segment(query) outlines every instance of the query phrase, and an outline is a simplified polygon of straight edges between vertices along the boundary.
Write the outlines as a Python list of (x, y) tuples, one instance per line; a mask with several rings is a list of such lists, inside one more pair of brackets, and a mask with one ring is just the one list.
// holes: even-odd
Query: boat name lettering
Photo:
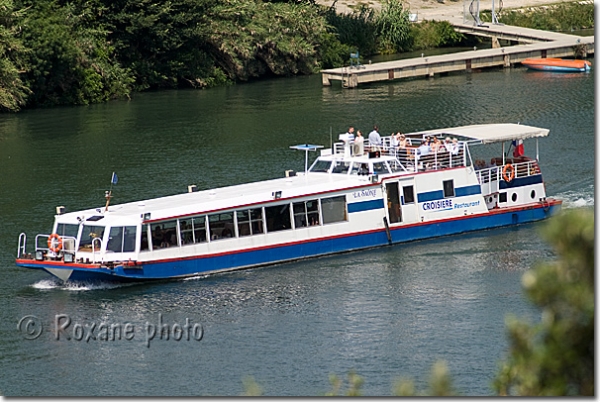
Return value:
[(376, 189), (367, 189), (369, 190), (365, 190), (354, 192), (353, 194), (353, 198), (371, 197), (375, 197), (377, 196), (377, 192)]
[(477, 206), (481, 203), (480, 202), (479, 200), (477, 201), (464, 203), (456, 204), (454, 205), (454, 209), (467, 208)]
[(428, 202), (423, 203), (422, 208), (423, 206), (423, 210), (443, 210), (452, 209), (452, 200), (450, 199), (446, 199), (444, 200), (440, 200)]

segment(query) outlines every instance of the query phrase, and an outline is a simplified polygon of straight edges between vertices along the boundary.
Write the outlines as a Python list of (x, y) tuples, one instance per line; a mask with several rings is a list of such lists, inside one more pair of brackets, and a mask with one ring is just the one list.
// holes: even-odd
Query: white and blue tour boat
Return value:
[[(383, 137), (381, 146), (355, 143), (351, 135), (342, 134), (329, 150), (315, 144), (290, 147), (306, 151), (305, 172), (287, 171), (283, 178), (199, 191), (191, 185), (186, 193), (110, 206), (110, 193), (104, 206), (74, 212), (65, 212), (65, 207), (58, 207), (51, 233), (36, 235), (30, 247), (25, 232), (19, 235), (16, 265), (23, 267), (43, 270), (65, 281), (139, 281), (171, 279), (257, 267), (277, 263), (486, 229), (522, 224), (545, 219), (560, 209), (561, 201), (547, 197), (539, 164), (538, 139), (548, 135), (547, 129), (517, 124), (483, 124), (411, 133), (399, 146), (392, 137)], [(523, 140), (535, 140), (535, 158), (523, 155)], [(309, 151), (320, 151), (312, 165), (308, 166)], [(429, 139), (434, 147), (421, 146)], [(512, 153), (512, 144), (519, 144)]]

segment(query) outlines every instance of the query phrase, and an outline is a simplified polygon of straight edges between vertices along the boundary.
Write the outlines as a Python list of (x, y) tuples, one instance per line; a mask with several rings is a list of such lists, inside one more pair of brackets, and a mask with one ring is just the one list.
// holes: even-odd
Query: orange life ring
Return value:
[(62, 239), (58, 234), (54, 233), (49, 236), (49, 237), (47, 242), (49, 250), (53, 251), (54, 253), (58, 253), (62, 248), (63, 244), (63, 240)]
[[(514, 167), (510, 164), (506, 164), (503, 169), (502, 174), (503, 174), (503, 178), (506, 182), (510, 182), (514, 179), (515, 175), (515, 171)], [(510, 173), (506, 172), (510, 169)]]

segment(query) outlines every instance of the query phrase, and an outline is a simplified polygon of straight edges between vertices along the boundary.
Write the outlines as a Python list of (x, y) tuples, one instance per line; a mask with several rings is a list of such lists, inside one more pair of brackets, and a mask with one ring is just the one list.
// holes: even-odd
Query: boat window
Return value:
[(182, 219), (179, 219), (179, 223), (181, 244), (183, 245), (199, 243), (203, 243), (207, 241), (205, 216), (197, 216), (195, 217), (190, 217)]
[(331, 162), (329, 161), (317, 160), (313, 165), (310, 170), (312, 172), (328, 172), (331, 165)]
[(290, 204), (283, 204), (269, 207), (265, 207), (265, 214), (267, 225), (267, 232), (272, 232), (291, 229)]
[(58, 223), (56, 233), (62, 237), (66, 236), (75, 237), (76, 239), (78, 232), (79, 228), (79, 224), (68, 224)]
[(194, 244), (193, 237), (193, 224), (191, 216), (190, 218), (179, 219), (179, 228), (180, 240), (182, 245), (190, 244)]
[(148, 234), (148, 230), (149, 226), (148, 224), (144, 224), (142, 225), (141, 236), (141, 242), (140, 249), (141, 251), (145, 251), (149, 249)]
[(234, 227), (233, 212), (227, 212), (225, 213), (220, 213), (208, 215), (210, 234), (210, 239), (213, 240), (235, 237)]
[(298, 202), (293, 204), (294, 218), (294, 223), (296, 229), (304, 227), (313, 226), (319, 226), (319, 219), (318, 200), (308, 200), (310, 201)]
[(325, 198), (321, 199), (321, 206), (322, 212), (323, 224), (336, 223), (334, 222), (346, 221), (346, 200), (345, 196), (339, 196), (337, 197)]
[(333, 168), (332, 173), (338, 173), (347, 174), (350, 164), (349, 162), (340, 162), (334, 161), (333, 164)]
[(403, 186), (404, 204), (411, 204), (415, 202), (414, 195), (414, 190), (412, 185), (408, 186)]
[(454, 197), (455, 196), (454, 189), (453, 180), (445, 180), (447, 181), (443, 181), (443, 186), (444, 198)]
[(167, 248), (168, 247), (175, 246), (178, 244), (177, 239), (177, 220), (170, 220), (172, 221), (167, 221), (156, 223), (151, 224), (152, 240), (153, 249)]
[(199, 217), (195, 217), (192, 219), (194, 239), (194, 243), (202, 243), (207, 242), (206, 218), (204, 215)]
[(389, 173), (388, 169), (385, 164), (384, 162), (375, 162), (377, 163), (373, 163), (373, 172), (377, 174), (382, 174)]
[(254, 209), (237, 211), (238, 233), (240, 237), (258, 234), (263, 233), (262, 208), (258, 208)]
[(120, 226), (118, 227), (113, 227), (110, 229), (108, 241), (106, 248), (107, 251), (118, 252), (134, 252), (135, 250), (136, 226)]
[(392, 172), (395, 172), (404, 171), (404, 169), (400, 162), (396, 160), (394, 160), (389, 162), (389, 166)]
[(79, 251), (92, 251), (92, 243), (93, 239), (97, 238), (102, 239), (104, 234), (105, 226), (93, 226), (83, 225), (81, 237), (79, 244)]

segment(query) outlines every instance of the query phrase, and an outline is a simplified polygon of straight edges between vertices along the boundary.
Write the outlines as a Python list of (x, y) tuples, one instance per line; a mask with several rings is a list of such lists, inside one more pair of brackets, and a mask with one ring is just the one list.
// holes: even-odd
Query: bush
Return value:
[(446, 21), (424, 21), (419, 24), (413, 24), (411, 27), (411, 36), (414, 37), (411, 50), (422, 50), (447, 46), (458, 46), (463, 44), (467, 41), (467, 37), (464, 35), (455, 31), (452, 25)]
[(381, 12), (377, 15), (376, 22), (378, 41), (378, 50), (384, 54), (391, 54), (408, 50), (411, 45), (411, 34), (409, 16), (408, 10), (404, 9), (402, 2), (397, 0), (383, 0)]

